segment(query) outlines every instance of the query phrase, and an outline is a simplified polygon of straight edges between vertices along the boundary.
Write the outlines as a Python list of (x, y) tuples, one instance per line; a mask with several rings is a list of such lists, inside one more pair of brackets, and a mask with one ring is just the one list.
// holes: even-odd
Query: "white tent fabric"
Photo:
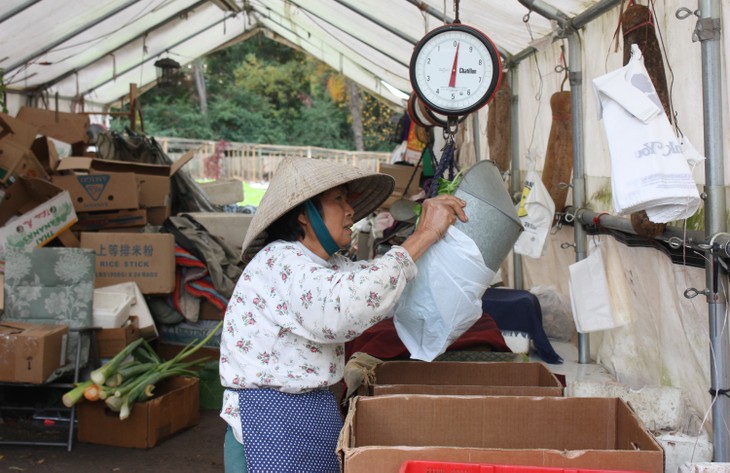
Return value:
[[(185, 66), (204, 55), (261, 31), (273, 38), (302, 49), (394, 105), (402, 107), (411, 91), (407, 69), (415, 43), (428, 31), (455, 18), (453, 0), (109, 0), (5, 0), (0, 3), (0, 63), (12, 114), (34, 94), (42, 94), (37, 106), (55, 107), (56, 96), (62, 111), (78, 111), (82, 100), (87, 111), (103, 109), (124, 99), (132, 82), (144, 89), (156, 80), (153, 62), (167, 55)], [(707, 308), (703, 297), (687, 300), (681, 294), (688, 287), (704, 289), (703, 270), (673, 264), (657, 250), (626, 247), (605, 236), (610, 254), (625, 263), (625, 276), (632, 291), (632, 324), (591, 337), (593, 355), (619, 379), (637, 388), (651, 383), (682, 387), (699, 418), (709, 410), (709, 356)], [(571, 87), (557, 67), (565, 64), (569, 56), (568, 40), (558, 38), (557, 26), (514, 0), (460, 0), (459, 20), (485, 32), (507, 58), (532, 48), (537, 51), (512, 66), (517, 81), (512, 93), (518, 97), (518, 144), (521, 173), (526, 172), (530, 152), (544, 157), (552, 119), (549, 101), (554, 92)], [(592, 210), (611, 213), (610, 158), (590, 80), (622, 66), (622, 39), (615, 40), (620, 11), (618, 4), (579, 30), (582, 70), (586, 198)], [(704, 140), (702, 94), (701, 45), (692, 39), (698, 18), (693, 13), (698, 2), (663, 0), (654, 2), (657, 26), (662, 36), (673, 105), (681, 132), (703, 154)], [(568, 265), (576, 260), (574, 250), (559, 247), (573, 238), (565, 229), (551, 236), (551, 246), (544, 258), (524, 260), (524, 288), (552, 285), (567, 298)], [(487, 160), (486, 108), (479, 111), (476, 143), (467, 132), (468, 144), (462, 155)], [(601, 0), (549, 0), (569, 19), (605, 2)], [(722, 110), (726, 127), (730, 120), (727, 96), (730, 61), (722, 53)], [(730, 156), (730, 133), (721, 137), (724, 156)], [(704, 165), (693, 171), (698, 186), (705, 182)], [(721, 23), (730, 26), (730, 9), (724, 1)], [(723, 34), (722, 49), (730, 52), (730, 34)], [(724, 166), (724, 182), (730, 181), (730, 166)], [(510, 281), (512, 271), (507, 264), (503, 280)], [(235, 4), (237, 11), (223, 10), (222, 4)]]

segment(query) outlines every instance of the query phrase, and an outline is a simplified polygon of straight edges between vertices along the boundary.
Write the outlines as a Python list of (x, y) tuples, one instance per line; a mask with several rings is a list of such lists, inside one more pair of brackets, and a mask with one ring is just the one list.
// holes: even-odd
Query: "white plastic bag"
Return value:
[(615, 273), (617, 269), (615, 263), (608, 265), (604, 265), (604, 256), (599, 245), (589, 252), (588, 257), (569, 266), (569, 286), (571, 303), (576, 329), (579, 333), (585, 333), (616, 328), (629, 322), (622, 305), (627, 299), (623, 286), (619, 285), (612, 287), (609, 281), (609, 275), (616, 283), (619, 279)]
[(650, 220), (656, 223), (663, 223), (686, 218), (694, 214), (699, 207), (700, 197), (685, 155), (660, 102), (643, 63), (643, 58), (637, 45), (633, 45), (631, 59), (626, 66), (593, 80), (594, 89), (598, 98), (611, 158), (612, 192), (614, 210), (620, 215), (626, 215), (636, 211), (645, 210)]
[(395, 309), (394, 324), (399, 337), (410, 353), (411, 358), (426, 361), (431, 361), (442, 353), (459, 337), (464, 333), (482, 316), (482, 296), (495, 276), (494, 272), (486, 267), (482, 255), (473, 240), (461, 231), (452, 226), (442, 240), (431, 246), (417, 262), (418, 270), (417, 276), (407, 285)]
[(513, 248), (516, 253), (533, 258), (540, 258), (544, 253), (546, 247), (547, 237), (551, 229), (555, 211), (555, 205), (547, 189), (543, 183), (540, 176), (534, 168), (532, 162), (524, 183), (521, 202), (517, 205), (517, 212), (523, 226), (524, 230), (519, 236)]

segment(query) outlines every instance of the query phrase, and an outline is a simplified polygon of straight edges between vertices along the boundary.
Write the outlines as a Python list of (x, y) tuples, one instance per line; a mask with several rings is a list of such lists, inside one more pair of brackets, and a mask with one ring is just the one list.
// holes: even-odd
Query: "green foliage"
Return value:
[[(191, 69), (181, 69), (175, 85), (154, 87), (142, 95), (141, 100), (146, 135), (166, 136), (196, 139), (322, 147), (341, 149), (355, 149), (347, 97), (332, 98), (327, 84), (339, 75), (330, 68), (299, 51), (258, 35), (245, 41), (210, 55), (204, 59), (207, 102), (207, 115), (200, 113), (199, 99)], [(364, 140), (366, 150), (379, 151), (390, 151), (393, 145), (387, 140), (392, 133), (393, 115), (398, 113), (371, 95), (361, 91), (360, 96), (363, 108)], [(112, 128), (118, 131), (128, 125), (126, 116), (113, 121)]]

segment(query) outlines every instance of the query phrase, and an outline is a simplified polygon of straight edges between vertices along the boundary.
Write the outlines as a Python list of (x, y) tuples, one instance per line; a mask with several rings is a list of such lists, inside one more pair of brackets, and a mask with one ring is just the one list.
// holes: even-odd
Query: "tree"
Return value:
[[(357, 87), (345, 87), (345, 78), (324, 64), (300, 51), (268, 39), (261, 34), (248, 39), (196, 61), (198, 74), (203, 76), (196, 77), (192, 68), (181, 68), (178, 83), (168, 87), (157, 86), (144, 93), (141, 100), (147, 134), (198, 139), (291, 145), (305, 145), (344, 149), (362, 149), (374, 151), (391, 151), (392, 145), (389, 140), (394, 115), (399, 113)], [(125, 119), (113, 120), (115, 130), (126, 126)]]

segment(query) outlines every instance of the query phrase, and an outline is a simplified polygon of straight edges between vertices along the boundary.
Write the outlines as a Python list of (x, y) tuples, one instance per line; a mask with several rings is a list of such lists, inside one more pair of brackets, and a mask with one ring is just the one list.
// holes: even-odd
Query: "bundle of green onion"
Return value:
[(162, 360), (150, 345), (142, 338), (135, 340), (102, 366), (91, 372), (89, 380), (77, 384), (75, 388), (63, 395), (63, 404), (70, 408), (83, 398), (92, 401), (103, 400), (112, 411), (119, 412), (119, 417), (122, 421), (130, 415), (133, 405), (137, 402), (142, 402), (152, 397), (155, 386), (159, 381), (169, 377), (182, 375), (197, 376), (195, 368), (206, 362), (206, 358), (185, 362), (184, 360), (197, 351), (208, 342), (222, 325), (222, 321), (207, 334), (204, 340), (191, 342), (172, 359), (167, 361)]

